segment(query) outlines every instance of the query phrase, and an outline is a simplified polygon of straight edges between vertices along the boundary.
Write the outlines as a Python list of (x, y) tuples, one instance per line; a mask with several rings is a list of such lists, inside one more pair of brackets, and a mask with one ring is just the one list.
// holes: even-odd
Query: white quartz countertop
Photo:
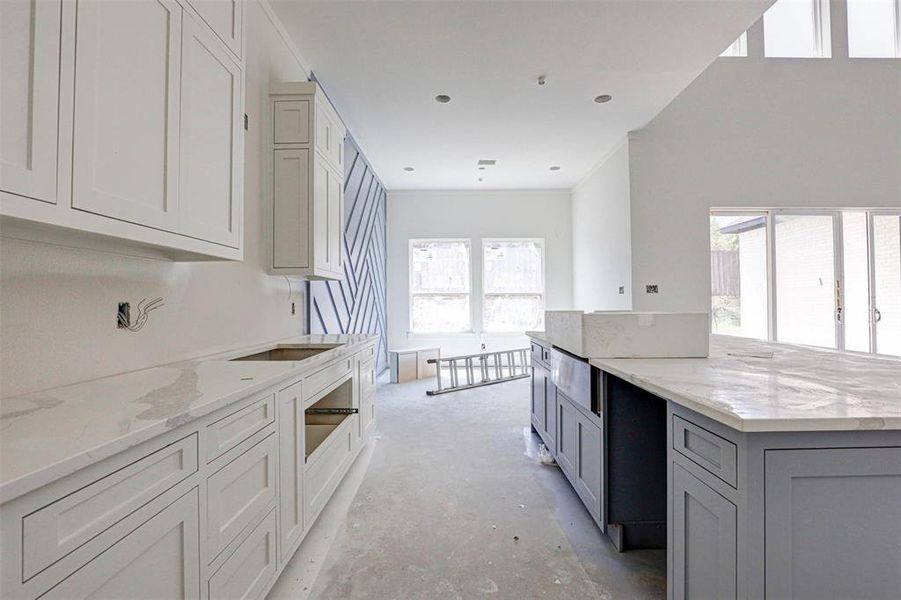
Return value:
[(901, 430), (901, 359), (765, 342), (725, 336), (712, 335), (709, 358), (635, 359), (591, 359), (591, 364), (659, 396), (702, 414), (739, 431), (756, 432), (874, 430)]
[[(0, 504), (159, 435), (211, 413), (232, 403), (324, 364), (356, 352), (377, 339), (370, 335), (307, 335), (242, 348), (203, 358), (150, 368), (0, 400)], [(325, 344), (341, 345), (301, 361), (228, 361), (234, 358), (274, 348)]]

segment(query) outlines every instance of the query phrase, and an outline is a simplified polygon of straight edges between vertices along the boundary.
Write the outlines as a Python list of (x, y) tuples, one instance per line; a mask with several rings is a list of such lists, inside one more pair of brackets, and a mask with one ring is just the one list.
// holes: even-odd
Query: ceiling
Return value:
[[(272, 5), (387, 189), (569, 188), (629, 132), (645, 125), (766, 10), (772, 0), (628, 0), (508, 2), (345, 1), (271, 0)], [(477, 160), (494, 159), (497, 164), (478, 171)], [(593, 102), (600, 93), (614, 96), (608, 104)], [(451, 102), (442, 105), (434, 99), (439, 93), (451, 96)], [(537, 85), (540, 75), (546, 76), (545, 85)]]

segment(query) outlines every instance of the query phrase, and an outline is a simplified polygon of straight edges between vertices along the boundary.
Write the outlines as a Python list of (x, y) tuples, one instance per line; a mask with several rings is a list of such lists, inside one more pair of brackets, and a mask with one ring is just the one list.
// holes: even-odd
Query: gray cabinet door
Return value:
[(547, 370), (542, 366), (533, 362), (531, 380), (532, 384), (531, 401), (531, 411), (532, 423), (539, 432), (544, 430), (546, 419), (545, 411), (546, 409), (546, 392)]
[(584, 503), (592, 515), (597, 519), (601, 519), (602, 455), (602, 436), (600, 428), (583, 415), (578, 414), (577, 430), (578, 436), (578, 451), (576, 469), (576, 488)]
[(736, 598), (737, 550), (737, 513), (735, 505), (677, 464), (673, 463), (673, 511), (672, 520), (673, 536), (671, 554), (673, 569), (673, 600), (692, 599), (714, 599), (719, 600)]
[(544, 429), (545, 435), (543, 436), (548, 447), (552, 452), (556, 451), (557, 404), (557, 398), (556, 387), (551, 380), (549, 372), (545, 378), (545, 418)]
[(838, 598), (901, 599), (901, 448), (890, 448), (850, 448), (795, 450), (767, 450), (765, 461), (766, 519), (765, 529), (766, 598)]
[(577, 411), (564, 396), (560, 395), (557, 403), (558, 411), (557, 416), (558, 420), (557, 437), (557, 461), (571, 482), (575, 480), (578, 452), (578, 415)]

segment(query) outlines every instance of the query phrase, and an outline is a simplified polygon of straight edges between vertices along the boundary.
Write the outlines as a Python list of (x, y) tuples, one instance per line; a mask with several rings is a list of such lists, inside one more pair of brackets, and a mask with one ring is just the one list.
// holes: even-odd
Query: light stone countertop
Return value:
[[(756, 432), (901, 430), (901, 359), (890, 357), (759, 341), (712, 334), (709, 358), (590, 359), (591, 364), (661, 397), (702, 414), (739, 431)], [(541, 332), (530, 335), (548, 343)]]
[[(305, 335), (238, 349), (194, 360), (183, 361), (0, 400), (0, 503), (10, 500), (127, 449), (324, 364), (359, 351), (378, 338), (370, 335)], [(228, 361), (234, 358), (274, 348), (337, 343), (341, 346), (300, 361)]]

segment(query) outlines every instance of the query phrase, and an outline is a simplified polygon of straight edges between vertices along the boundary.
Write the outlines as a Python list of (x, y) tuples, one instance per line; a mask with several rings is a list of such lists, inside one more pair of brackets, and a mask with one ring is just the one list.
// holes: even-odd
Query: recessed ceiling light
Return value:
[(444, 94), (440, 94), (440, 95), (435, 96), (435, 100), (440, 103), (446, 103), (450, 102), (451, 98), (449, 95)]
[(551, 171), (558, 171), (562, 168), (559, 166), (552, 166), (548, 169)]
[(599, 103), (606, 103), (612, 100), (612, 96), (608, 94), (604, 94), (597, 96), (594, 98), (594, 102)]
[(483, 171), (485, 170), (485, 167), (484, 166), (480, 166), (479, 168), (478, 166), (478, 170)]
[(413, 167), (409, 166), (405, 167), (404, 166), (404, 170), (408, 172), (413, 172), (415, 169)]
[(479, 179), (478, 177), (478, 181), (481, 182), (483, 181), (483, 178), (480, 177)]
[(498, 162), (494, 159), (480, 159), (477, 163), (478, 166), (493, 166)]

